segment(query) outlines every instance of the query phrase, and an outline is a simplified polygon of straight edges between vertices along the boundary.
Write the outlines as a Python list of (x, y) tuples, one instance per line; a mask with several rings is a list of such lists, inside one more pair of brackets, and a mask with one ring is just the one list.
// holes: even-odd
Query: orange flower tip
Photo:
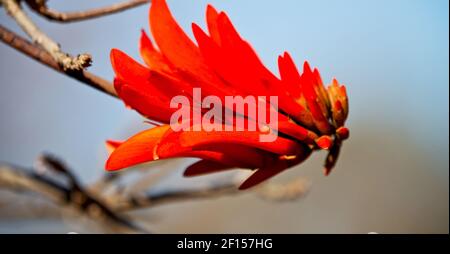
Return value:
[(183, 177), (185, 177), (189, 178), (190, 177), (198, 176), (201, 174), (197, 174), (197, 173), (193, 171), (188, 168), (183, 172)]
[(127, 55), (126, 54), (120, 50), (115, 48), (112, 48), (110, 52), (110, 57), (111, 63), (113, 67), (114, 70), (116, 65), (116, 64), (120, 62), (120, 59)]
[(349, 129), (345, 127), (339, 127), (336, 131), (336, 133), (339, 138), (339, 139), (344, 140), (345, 140), (349, 138)]
[(331, 137), (327, 135), (323, 135), (315, 140), (316, 144), (322, 149), (327, 150), (332, 146), (333, 142), (332, 138)]
[(254, 184), (250, 184), (250, 183), (246, 181), (247, 182), (242, 183), (239, 187), (238, 189), (241, 190), (246, 190), (251, 188), (255, 186)]
[(323, 169), (324, 175), (325, 176), (329, 176), (332, 170), (332, 168), (325, 168)]
[(120, 146), (123, 142), (121, 141), (112, 140), (108, 140), (105, 142), (107, 146), (114, 148), (114, 149)]
[(107, 161), (105, 165), (105, 170), (108, 171), (116, 171), (122, 169), (122, 168), (117, 166), (114, 160), (111, 159), (111, 156)]
[(118, 55), (122, 53), (121, 50), (120, 50), (116, 48), (112, 48), (110, 52), (111, 59), (113, 59), (117, 57)]
[(218, 13), (214, 6), (210, 5), (212, 4), (207, 4), (207, 9), (206, 7), (207, 13), (207, 17), (209, 12), (210, 13), (213, 14), (218, 15)]
[(148, 38), (147, 33), (146, 35), (145, 29), (142, 28), (141, 31), (141, 40), (145, 39), (143, 38)]
[(333, 86), (339, 86), (339, 83), (336, 78), (333, 78), (332, 83)]
[(200, 26), (195, 23), (191, 23), (191, 28), (194, 34), (194, 37), (197, 38), (197, 34), (206, 35), (206, 34), (200, 27)]
[(110, 154), (124, 142), (119, 141), (109, 140), (108, 139), (105, 143), (106, 147), (108, 153)]
[(151, 50), (155, 49), (154, 48), (152, 43), (150, 39), (144, 29), (141, 29), (140, 46), (141, 50), (143, 48), (147, 48)]
[(321, 80), (321, 76), (319, 70), (316, 68), (314, 68), (313, 73), (315, 76), (316, 77), (320, 79), (320, 82), (323, 82)]
[(280, 65), (283, 60), (284, 60), (284, 56), (280, 55), (278, 57), (278, 64)]
[(309, 61), (305, 61), (303, 67), (303, 72), (306, 73), (312, 73), (311, 68), (308, 62)]

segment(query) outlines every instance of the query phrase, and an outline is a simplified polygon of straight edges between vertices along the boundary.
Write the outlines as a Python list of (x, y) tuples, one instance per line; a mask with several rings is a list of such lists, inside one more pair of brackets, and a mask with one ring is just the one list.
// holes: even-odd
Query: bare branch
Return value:
[(106, 80), (95, 75), (85, 70), (79, 71), (64, 70), (58, 63), (51, 55), (41, 48), (18, 35), (4, 27), (0, 24), (0, 40), (26, 55), (47, 66), (59, 72), (67, 75), (98, 90), (108, 94), (117, 98), (117, 94), (112, 84)]
[(238, 189), (239, 185), (233, 182), (227, 182), (229, 183), (217, 184), (211, 185), (203, 188), (195, 189), (166, 190), (156, 193), (150, 193), (142, 195), (136, 195), (130, 196), (120, 200), (113, 200), (116, 205), (115, 210), (120, 211), (125, 211), (141, 209), (174, 202), (187, 201), (198, 199), (202, 199), (211, 198), (228, 195), (242, 193)]
[(23, 30), (26, 33), (31, 37), (33, 41), (39, 45), (51, 55), (58, 63), (64, 70), (82, 70), (86, 67), (91, 66), (91, 56), (88, 54), (82, 54), (72, 58), (69, 54), (62, 52), (58, 44), (55, 42), (39, 29), (23, 11), (20, 6), (17, 0), (0, 0), (3, 4), (4, 7), (7, 12), (16, 22)]
[(112, 14), (127, 10), (151, 2), (150, 0), (131, 0), (126, 2), (118, 3), (108, 6), (91, 10), (71, 12), (61, 12), (54, 10), (48, 8), (46, 4), (46, 0), (26, 0), (27, 4), (35, 11), (42, 16), (52, 21), (63, 22), (72, 22), (79, 21), (96, 18), (103, 16)]
[[(199, 199), (213, 198), (232, 195), (243, 194), (244, 192), (238, 190), (240, 183), (246, 178), (247, 174), (243, 174), (237, 173), (235, 177), (227, 178), (227, 181), (223, 181), (219, 183), (213, 183), (203, 187), (194, 189), (186, 189), (164, 190), (157, 192), (147, 192), (147, 194), (133, 194), (122, 196), (116, 196), (106, 200), (113, 205), (115, 210), (120, 211), (127, 211), (148, 208), (156, 206), (175, 202), (188, 201)], [(269, 182), (254, 189), (258, 196), (269, 201), (276, 201), (280, 202), (287, 201), (291, 201), (305, 196), (310, 187), (310, 183), (302, 178), (296, 178), (288, 182), (277, 184)]]
[(308, 181), (301, 177), (293, 179), (286, 183), (282, 183), (278, 184), (274, 183), (268, 183), (264, 185), (257, 189), (257, 193), (261, 198), (272, 201), (278, 201), (282, 202), (285, 201), (291, 201), (300, 198), (304, 196), (308, 193), (311, 184)]
[(20, 167), (9, 164), (4, 163), (0, 165), (0, 188), (2, 188), (19, 192), (32, 192), (37, 193), (55, 202), (60, 203), (65, 203), (70, 190), (66, 187), (58, 183), (49, 180), (41, 176), (30, 170), (25, 169)]
[(96, 197), (89, 193), (79, 186), (67, 186), (38, 173), (34, 170), (30, 170), (4, 163), (0, 165), (0, 188), (11, 190), (18, 192), (31, 192), (39, 194), (51, 200), (56, 203), (64, 206), (95, 220), (103, 225), (108, 225), (113, 229), (128, 232), (147, 232), (135, 225), (127, 218), (116, 213)]

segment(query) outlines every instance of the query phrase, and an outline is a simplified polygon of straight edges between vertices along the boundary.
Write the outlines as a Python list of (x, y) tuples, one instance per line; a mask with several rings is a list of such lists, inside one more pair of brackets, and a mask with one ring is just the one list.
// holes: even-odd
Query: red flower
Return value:
[[(239, 188), (244, 189), (251, 187), (305, 160), (316, 149), (330, 149), (325, 166), (327, 175), (335, 163), (342, 141), (348, 137), (348, 129), (343, 126), (348, 114), (348, 103), (345, 88), (335, 80), (326, 90), (317, 69), (312, 70), (306, 61), (301, 75), (290, 56), (287, 52), (278, 59), (280, 79), (264, 66), (248, 42), (241, 38), (224, 12), (218, 13), (211, 5), (206, 8), (208, 35), (195, 23), (192, 27), (197, 44), (190, 40), (173, 18), (164, 0), (153, 0), (150, 10), (150, 25), (157, 49), (143, 30), (140, 42), (140, 53), (147, 67), (138, 63), (122, 52), (116, 49), (111, 50), (111, 60), (115, 75), (115, 88), (120, 98), (129, 106), (148, 118), (163, 123), (160, 126), (141, 132), (124, 142), (108, 142), (114, 149), (106, 164), (106, 170), (117, 170), (141, 163), (162, 159), (178, 157), (194, 157), (202, 159), (188, 167), (185, 172), (186, 177), (236, 168), (246, 168), (256, 171)], [(241, 131), (173, 131), (169, 125), (172, 114), (178, 109), (168, 107), (172, 98), (179, 95), (185, 95), (194, 106), (192, 91), (194, 87), (201, 88), (203, 96), (214, 95), (223, 100), (227, 96), (278, 96), (277, 127), (277, 135), (273, 142), (260, 142), (259, 137), (263, 130), (251, 131), (247, 129)], [(259, 121), (244, 114), (245, 122)], [(275, 110), (269, 106), (269, 110)]]

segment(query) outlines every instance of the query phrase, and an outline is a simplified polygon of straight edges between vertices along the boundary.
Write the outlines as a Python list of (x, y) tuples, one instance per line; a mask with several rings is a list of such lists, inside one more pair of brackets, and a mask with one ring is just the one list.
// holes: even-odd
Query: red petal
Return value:
[(298, 99), (301, 95), (300, 77), (301, 77), (296, 66), (288, 52), (285, 52), (283, 58), (281, 55), (278, 59), (279, 72), (285, 88), (294, 98)]
[[(292, 97), (287, 94), (287, 90), (283, 88), (280, 80), (270, 71), (266, 68), (256, 53), (250, 45), (240, 37), (238, 33), (225, 13), (220, 13), (218, 19), (218, 25), (222, 46), (220, 50), (223, 54), (217, 53), (207, 57), (208, 60), (218, 62), (213, 65), (221, 76), (237, 89), (243, 89), (247, 94), (256, 95), (275, 95), (279, 97), (278, 103), (279, 108), (290, 115), (295, 116), (304, 110), (301, 106), (294, 101)], [(212, 54), (210, 53), (218, 50), (213, 49), (205, 54)]]
[(106, 147), (109, 153), (111, 153), (124, 142), (120, 141), (108, 140), (104, 143), (106, 143)]
[(222, 56), (219, 60), (224, 62), (224, 69), (226, 66), (226, 72), (223, 71), (219, 74), (234, 87), (243, 89), (245, 91), (249, 94), (256, 95), (268, 95), (268, 87), (261, 80), (265, 78), (262, 72), (264, 67), (257, 55), (248, 43), (241, 39), (241, 38), (226, 14), (222, 12), (218, 17), (218, 27), (221, 40), (221, 46)]
[(301, 146), (295, 142), (278, 136), (274, 142), (260, 142), (259, 140), (261, 132), (252, 131), (219, 131), (211, 132), (197, 131), (195, 132), (181, 132), (179, 138), (180, 143), (184, 146), (188, 146), (192, 147), (204, 145), (223, 144), (238, 144), (261, 149), (273, 153), (287, 155), (297, 154), (303, 150)]
[[(168, 8), (167, 3), (163, 0), (156, 0), (152, 2), (150, 10), (150, 26), (156, 42), (162, 53), (170, 62), (174, 67), (191, 76), (183, 76), (184, 79), (199, 83), (194, 85), (201, 86), (205, 91), (208, 89), (217, 88), (222, 82), (209, 69), (201, 55), (197, 47), (183, 31), (174, 19)], [(204, 87), (202, 83), (206, 83), (211, 87)], [(214, 94), (215, 91), (209, 93)]]
[(154, 151), (161, 138), (171, 126), (165, 125), (164, 126), (156, 127), (139, 133), (132, 137), (126, 141), (116, 149), (114, 151), (110, 156), (106, 163), (105, 170), (117, 170), (153, 160), (155, 159), (154, 155)]
[(333, 145), (333, 141), (331, 137), (327, 135), (324, 135), (316, 139), (316, 144), (322, 149), (328, 150)]
[(212, 161), (206, 160), (201, 160), (197, 162), (192, 164), (186, 168), (183, 175), (187, 177), (197, 176), (206, 174), (219, 172), (232, 169), (235, 167)]
[(219, 45), (221, 44), (220, 39), (220, 34), (219, 34), (217, 21), (218, 17), (218, 13), (215, 8), (211, 5), (208, 5), (206, 14), (208, 30), (211, 37), (214, 41), (216, 43)]
[(255, 186), (256, 185), (278, 174), (287, 169), (287, 167), (282, 166), (278, 166), (273, 168), (267, 169), (269, 168), (259, 169), (248, 178), (240, 185), (239, 190), (245, 190)]
[(169, 123), (172, 115), (176, 110), (169, 107), (168, 102), (161, 101), (159, 97), (143, 93), (128, 85), (122, 85), (119, 95), (125, 103), (128, 106), (134, 109), (144, 116), (150, 119), (160, 122), (165, 123)]
[(305, 150), (305, 152), (301, 154), (297, 155), (297, 157), (293, 159), (288, 159), (284, 156), (282, 156), (277, 160), (272, 163), (268, 164), (264, 167), (258, 170), (243, 182), (239, 188), (240, 190), (244, 190), (252, 187), (276, 175), (289, 168), (302, 162), (308, 158), (311, 154), (311, 150)]
[[(169, 108), (170, 99), (177, 95), (183, 94), (189, 97), (193, 90), (187, 84), (168, 75), (152, 71), (141, 65), (124, 53), (119, 50), (113, 49), (111, 52), (111, 61), (117, 78), (115, 81), (115, 88), (120, 97), (124, 100), (126, 104), (131, 106), (141, 112), (145, 112), (145, 115), (149, 116), (154, 115), (147, 112), (150, 110), (154, 111), (155, 110), (145, 105), (153, 105), (160, 101), (165, 104), (157, 106), (162, 107)], [(129, 87), (128, 91), (134, 95), (128, 97), (123, 99), (123, 83)], [(152, 98), (157, 98), (156, 103), (150, 100), (147, 102), (141, 97)], [(139, 103), (133, 102), (134, 97), (138, 92), (140, 99), (138, 97)]]
[(110, 55), (112, 66), (115, 73), (116, 77), (123, 81), (124, 81), (128, 84), (133, 85), (140, 89), (145, 89), (145, 85), (150, 77), (151, 75), (151, 71), (145, 67), (138, 63), (126, 54), (118, 49), (111, 49)]
[(169, 64), (163, 56), (159, 51), (155, 49), (150, 39), (147, 35), (144, 30), (142, 30), (140, 42), (140, 53), (143, 59), (147, 66), (148, 66), (153, 70), (161, 73), (163, 72), (168, 73), (172, 73), (172, 71), (169, 65)]
[(308, 104), (308, 107), (313, 117), (316, 126), (319, 131), (323, 134), (331, 134), (331, 126), (325, 116), (325, 112), (323, 112), (320, 106), (317, 101), (318, 100), (318, 96), (315, 90), (314, 85), (315, 82), (313, 74), (308, 63), (309, 62), (305, 62), (304, 67), (304, 71), (302, 75), (302, 90), (306, 100)]
[(195, 147), (195, 149), (220, 152), (230, 158), (230, 162), (223, 161), (223, 163), (233, 166), (243, 168), (252, 168), (250, 169), (258, 168), (264, 165), (265, 162), (269, 161), (272, 154), (266, 152), (261, 150), (246, 146), (233, 144), (221, 144), (220, 146), (214, 145), (199, 145)]
[(278, 124), (278, 131), (296, 139), (304, 142), (307, 144), (314, 144), (314, 140), (319, 137), (315, 133), (295, 123), (290, 120), (286, 120), (288, 121), (279, 121)]
[(349, 129), (345, 127), (339, 127), (336, 131), (337, 136), (342, 140), (345, 140), (349, 138)]
[(246, 88), (249, 84), (254, 84), (253, 80), (248, 79), (249, 75), (247, 75), (244, 67), (238, 59), (234, 58), (232, 54), (221, 48), (219, 48), (219, 45), (204, 32), (199, 26), (194, 23), (192, 27), (194, 35), (199, 45), (202, 55), (205, 59), (210, 67), (228, 84), (228, 87), (224, 87), (224, 93), (215, 95), (242, 95), (244, 96), (249, 94)]
[(195, 45), (183, 31), (174, 19), (168, 8), (165, 0), (154, 0), (151, 5), (150, 12), (150, 25), (152, 33), (162, 53), (176, 66), (182, 69), (198, 68), (201, 63), (199, 62), (200, 56), (198, 49)]
[(169, 77), (150, 70), (138, 63), (126, 54), (121, 51), (113, 48), (110, 55), (112, 64), (116, 77), (120, 82), (115, 85), (116, 91), (120, 94), (120, 85), (125, 83), (141, 93), (152, 95), (157, 97), (161, 97), (161, 100), (167, 100), (173, 96), (179, 94), (180, 86), (177, 81)]

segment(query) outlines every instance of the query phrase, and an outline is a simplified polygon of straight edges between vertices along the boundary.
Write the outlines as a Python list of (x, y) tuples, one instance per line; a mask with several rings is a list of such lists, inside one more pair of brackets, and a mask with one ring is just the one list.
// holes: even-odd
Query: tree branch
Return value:
[(28, 34), (33, 41), (39, 45), (51, 55), (58, 63), (64, 70), (81, 70), (86, 67), (90, 66), (92, 60), (90, 54), (81, 54), (75, 57), (72, 57), (68, 54), (61, 51), (60, 46), (39, 29), (30, 19), (21, 8), (19, 3), (15, 0), (0, 0), (3, 4), (4, 7), (7, 12), (16, 22), (23, 30), (24, 32)]
[(27, 4), (35, 11), (42, 16), (52, 21), (63, 22), (72, 22), (79, 21), (96, 18), (107, 15), (113, 14), (151, 2), (150, 0), (132, 0), (125, 2), (113, 4), (113, 5), (90, 10), (83, 11), (69, 12), (61, 12), (48, 8), (46, 4), (46, 0), (26, 0)]
[[(237, 173), (235, 177), (227, 178), (227, 181), (213, 183), (200, 188), (186, 189), (165, 190), (157, 192), (147, 192), (122, 196), (117, 195), (106, 200), (113, 205), (115, 210), (121, 212), (148, 208), (169, 203), (195, 200), (200, 199), (214, 198), (224, 196), (243, 194), (238, 188), (241, 182), (249, 175)], [(294, 178), (288, 182), (279, 184), (269, 183), (264, 184), (254, 189), (257, 195), (265, 200), (274, 201), (289, 201), (303, 197), (308, 191), (311, 185), (304, 178)]]
[(238, 184), (234, 182), (229, 182), (216, 185), (211, 185), (203, 188), (197, 189), (166, 190), (156, 193), (150, 193), (142, 195), (134, 195), (116, 200), (113, 202), (116, 203), (115, 210), (123, 212), (133, 210), (142, 209), (164, 204), (182, 201), (189, 201), (197, 199), (201, 199), (212, 198), (226, 195), (237, 194), (241, 192), (238, 189)]
[(51, 55), (41, 48), (18, 35), (4, 27), (0, 24), (0, 40), (17, 50), (43, 64), (59, 72), (69, 76), (81, 82), (98, 90), (108, 94), (117, 98), (117, 94), (113, 86), (110, 82), (91, 73), (85, 70), (77, 71), (66, 70), (59, 65), (58, 63)]
[[(134, 193), (121, 192), (108, 194), (94, 188), (85, 187), (79, 182), (71, 169), (54, 156), (44, 155), (39, 158), (37, 166), (27, 169), (6, 163), (0, 163), (0, 188), (21, 193), (35, 193), (59, 205), (64, 208), (68, 208), (96, 221), (100, 225), (109, 231), (118, 232), (148, 232), (129, 218), (123, 213), (170, 203), (219, 197), (229, 195), (244, 194), (237, 189), (241, 181), (248, 176), (247, 172), (241, 171), (233, 177), (229, 177), (219, 182), (213, 182), (201, 187), (194, 188), (153, 190), (149, 186), (144, 190)], [(255, 189), (256, 193), (261, 197), (271, 201), (287, 201), (299, 198), (308, 192), (309, 186), (303, 179), (297, 178), (286, 183), (280, 184), (265, 184)], [(131, 181), (130, 185), (135, 184)]]
[(45, 175), (42, 171), (38, 172), (9, 164), (4, 163), (0, 165), (0, 187), (18, 192), (31, 192), (39, 194), (47, 198), (56, 203), (75, 210), (80, 213), (89, 217), (113, 229), (128, 232), (147, 232), (147, 231), (135, 225), (127, 218), (118, 214), (107, 206), (100, 200), (77, 185), (66, 185), (56, 180)]

